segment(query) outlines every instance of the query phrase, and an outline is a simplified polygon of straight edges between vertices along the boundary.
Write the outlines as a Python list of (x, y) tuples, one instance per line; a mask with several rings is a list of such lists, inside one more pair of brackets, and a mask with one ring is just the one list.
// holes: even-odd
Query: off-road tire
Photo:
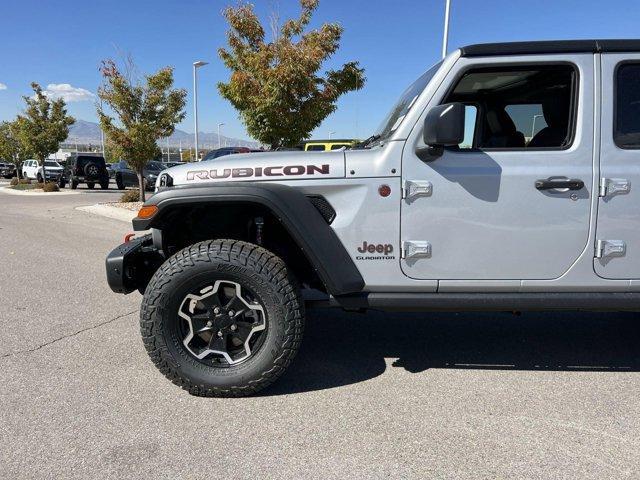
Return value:
[(123, 190), (126, 188), (122, 179), (120, 176), (116, 176), (116, 185), (118, 190)]
[(36, 177), (37, 182), (39, 183), (43, 183), (42, 175), (38, 173)]
[(87, 182), (86, 184), (88, 189), (92, 190), (93, 188), (94, 190), (95, 184), (94, 182), (93, 182)]
[[(237, 397), (250, 395), (270, 385), (284, 372), (295, 356), (300, 346), (304, 327), (304, 306), (298, 285), (281, 259), (266, 249), (243, 241), (227, 240), (211, 240), (198, 243), (181, 250), (166, 261), (154, 274), (145, 291), (141, 308), (140, 324), (144, 345), (151, 359), (159, 370), (171, 381), (193, 395), (212, 397)], [(263, 344), (253, 355), (240, 363), (223, 368), (211, 366), (199, 361), (185, 349), (181, 340), (176, 333), (175, 322), (179, 322), (178, 308), (186, 293), (202, 284), (218, 279), (234, 281), (256, 293), (264, 309), (267, 327)]]
[(70, 188), (76, 190), (79, 184), (79, 182), (77, 179), (71, 178), (70, 183)]
[(101, 182), (100, 187), (101, 185), (101, 189), (106, 190), (109, 188), (109, 183), (108, 181), (104, 182), (105, 181)]

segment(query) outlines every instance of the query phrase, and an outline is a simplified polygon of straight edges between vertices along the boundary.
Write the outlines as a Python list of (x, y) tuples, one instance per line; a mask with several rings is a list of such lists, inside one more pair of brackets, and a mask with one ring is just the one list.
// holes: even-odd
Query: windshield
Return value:
[(147, 164), (146, 168), (149, 170), (154, 171), (160, 171), (166, 168), (162, 163), (156, 161), (152, 161)]
[(45, 161), (45, 167), (60, 167), (60, 166), (57, 162), (53, 161)]
[(409, 86), (401, 96), (399, 100), (394, 106), (385, 118), (376, 132), (381, 140), (389, 136), (398, 128), (418, 97), (426, 87), (440, 67), (443, 62), (438, 62), (417, 79), (414, 83)]

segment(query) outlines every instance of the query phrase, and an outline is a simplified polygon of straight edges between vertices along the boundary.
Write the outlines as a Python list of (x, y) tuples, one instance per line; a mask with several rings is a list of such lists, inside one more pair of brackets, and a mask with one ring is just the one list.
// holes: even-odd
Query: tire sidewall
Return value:
[[(154, 324), (158, 327), (156, 333), (157, 339), (167, 347), (161, 351), (169, 357), (165, 359), (173, 366), (181, 377), (187, 377), (191, 383), (209, 388), (226, 389), (238, 386), (244, 386), (260, 379), (266, 371), (270, 370), (286, 346), (286, 317), (293, 314), (286, 307), (287, 302), (284, 294), (277, 291), (277, 287), (265, 276), (249, 266), (245, 266), (235, 262), (225, 262), (215, 258), (205, 262), (196, 262), (191, 266), (174, 275), (169, 282), (163, 285), (161, 294), (156, 300)], [(186, 350), (177, 327), (179, 321), (178, 310), (186, 296), (207, 285), (213, 284), (217, 280), (229, 280), (240, 284), (242, 288), (249, 288), (265, 311), (266, 330), (261, 333), (266, 336), (260, 348), (248, 358), (240, 363), (227, 368), (210, 366), (198, 360)]]

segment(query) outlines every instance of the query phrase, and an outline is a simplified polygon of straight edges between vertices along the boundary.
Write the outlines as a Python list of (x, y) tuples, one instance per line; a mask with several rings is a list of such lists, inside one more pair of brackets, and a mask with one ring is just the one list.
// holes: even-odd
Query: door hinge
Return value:
[(431, 182), (427, 181), (418, 181), (406, 180), (402, 189), (402, 198), (405, 199), (410, 200), (413, 198), (423, 196), (431, 196), (433, 192), (433, 186)]
[(620, 240), (597, 240), (595, 254), (595, 258), (603, 258), (613, 256), (624, 256), (626, 252), (626, 245), (624, 241)]
[(599, 189), (599, 196), (601, 197), (612, 196), (620, 194), (626, 194), (630, 192), (631, 183), (629, 180), (620, 178), (601, 178)]
[(432, 248), (430, 243), (426, 241), (406, 241), (402, 243), (401, 252), (401, 258), (405, 259), (414, 258), (430, 258), (432, 253)]

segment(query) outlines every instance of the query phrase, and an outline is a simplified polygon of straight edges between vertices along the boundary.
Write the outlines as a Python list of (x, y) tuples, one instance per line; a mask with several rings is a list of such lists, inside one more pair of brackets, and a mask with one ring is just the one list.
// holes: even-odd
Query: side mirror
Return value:
[(420, 148), (417, 153), (420, 158), (426, 161), (432, 160), (442, 155), (445, 146), (453, 146), (458, 145), (463, 142), (465, 130), (465, 105), (461, 103), (456, 102), (439, 105), (433, 108), (428, 112), (424, 122), (423, 140), (426, 145), (426, 148)]

